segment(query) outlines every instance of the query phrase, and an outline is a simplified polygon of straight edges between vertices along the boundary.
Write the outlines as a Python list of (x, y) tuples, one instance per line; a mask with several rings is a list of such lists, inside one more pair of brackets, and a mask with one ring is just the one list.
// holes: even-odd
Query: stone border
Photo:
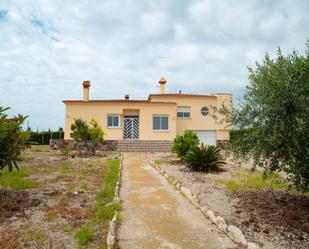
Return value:
[(183, 186), (181, 182), (176, 179), (172, 176), (169, 176), (167, 172), (162, 169), (159, 165), (147, 158), (148, 163), (164, 177), (170, 184), (174, 185), (177, 190), (186, 198), (190, 201), (195, 208), (200, 210), (204, 216), (206, 216), (211, 222), (217, 226), (220, 231), (228, 235), (229, 238), (236, 243), (247, 247), (247, 249), (260, 249), (262, 248), (252, 242), (248, 242), (242, 232), (239, 228), (233, 225), (228, 225), (224, 219), (220, 216), (216, 217), (213, 211), (209, 207), (205, 206), (200, 206), (199, 200), (197, 196), (191, 193), (189, 189)]
[[(116, 244), (117, 228), (118, 213), (116, 210), (115, 213), (112, 219), (109, 223), (107, 238), (106, 242), (107, 244), (107, 248), (110, 249), (114, 248), (115, 242)], [(113, 200), (113, 204), (115, 204), (119, 202), (120, 200), (120, 191), (121, 183), (122, 171), (123, 159), (123, 155), (121, 152), (120, 159), (120, 164), (119, 173), (118, 175), (119, 179), (117, 183), (116, 183), (114, 196)]]

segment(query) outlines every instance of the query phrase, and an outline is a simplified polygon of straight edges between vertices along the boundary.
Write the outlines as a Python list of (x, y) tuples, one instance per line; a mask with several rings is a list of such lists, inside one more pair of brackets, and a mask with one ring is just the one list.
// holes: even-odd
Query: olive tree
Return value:
[(27, 116), (19, 115), (13, 118), (8, 118), (5, 113), (9, 108), (0, 107), (0, 170), (7, 166), (10, 172), (14, 167), (18, 170), (19, 169), (17, 163), (21, 153), (24, 149), (30, 146), (29, 140), (30, 138), (30, 131), (22, 131), (22, 125)]
[(256, 69), (249, 68), (249, 84), (246, 88), (244, 98), (239, 107), (229, 112), (225, 107), (220, 109), (221, 114), (225, 114), (225, 120), (236, 129), (231, 133), (230, 150), (237, 156), (243, 159), (253, 158), (254, 162), (254, 167), (259, 166), (263, 167), (266, 171), (282, 171), (287, 173), (289, 179), (300, 190), (308, 191), (309, 177), (309, 43), (308, 41), (306, 54), (302, 55), (295, 51), (287, 55), (283, 55), (279, 47), (277, 55), (273, 60), (267, 53), (262, 63), (256, 63)]

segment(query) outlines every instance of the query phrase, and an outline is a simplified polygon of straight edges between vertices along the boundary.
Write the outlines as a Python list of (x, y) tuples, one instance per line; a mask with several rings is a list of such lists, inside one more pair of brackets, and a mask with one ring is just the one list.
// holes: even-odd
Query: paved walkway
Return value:
[(147, 166), (146, 160), (147, 154), (143, 153), (124, 153), (121, 195), (123, 202), (123, 208), (121, 214), (121, 224), (119, 234), (119, 244), (122, 249), (205, 249), (237, 248), (226, 236), (219, 234), (215, 226), (213, 225), (178, 192), (161, 176), (150, 166)]

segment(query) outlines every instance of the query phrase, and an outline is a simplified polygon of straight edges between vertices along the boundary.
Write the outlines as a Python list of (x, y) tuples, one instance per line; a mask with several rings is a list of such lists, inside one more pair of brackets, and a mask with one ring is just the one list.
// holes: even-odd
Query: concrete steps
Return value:
[(118, 140), (117, 143), (117, 149), (118, 151), (127, 152), (170, 152), (173, 144), (173, 141), (159, 140)]
[[(173, 145), (173, 141), (167, 140), (104, 140), (99, 150), (106, 151), (114, 151), (116, 150), (122, 152), (170, 152)], [(75, 147), (79, 144), (72, 140), (50, 140), (50, 148), (57, 149), (62, 148), (68, 146)], [(83, 149), (82, 144), (78, 149)]]

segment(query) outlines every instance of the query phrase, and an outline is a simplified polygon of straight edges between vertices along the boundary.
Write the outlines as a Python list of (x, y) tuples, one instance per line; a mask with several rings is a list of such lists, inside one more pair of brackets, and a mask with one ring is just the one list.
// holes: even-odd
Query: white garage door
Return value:
[(216, 131), (195, 131), (201, 143), (204, 143), (204, 145), (212, 145), (216, 146)]

